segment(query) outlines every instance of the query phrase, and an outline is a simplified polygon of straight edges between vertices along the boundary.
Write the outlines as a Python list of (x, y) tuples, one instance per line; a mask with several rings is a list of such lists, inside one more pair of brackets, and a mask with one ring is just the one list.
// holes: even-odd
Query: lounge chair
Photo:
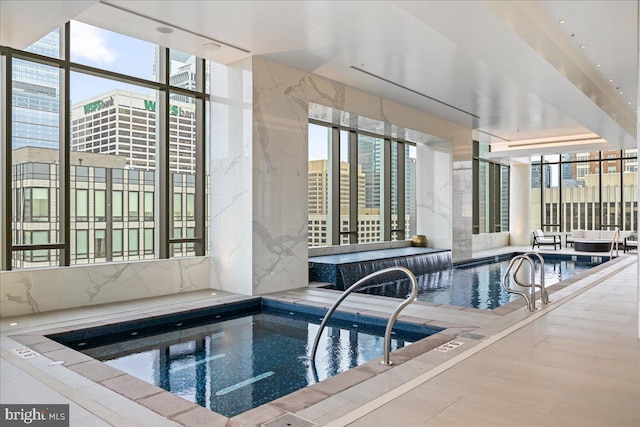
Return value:
[(632, 235), (624, 238), (624, 243), (623, 250), (625, 253), (631, 250), (637, 250), (638, 246), (638, 242), (637, 237), (636, 235)]
[(561, 248), (561, 243), (560, 236), (556, 235), (550, 236), (545, 236), (543, 230), (534, 230), (533, 233), (533, 239), (532, 248), (533, 250), (537, 244), (539, 249), (541, 245), (553, 245), (555, 250), (557, 245)]

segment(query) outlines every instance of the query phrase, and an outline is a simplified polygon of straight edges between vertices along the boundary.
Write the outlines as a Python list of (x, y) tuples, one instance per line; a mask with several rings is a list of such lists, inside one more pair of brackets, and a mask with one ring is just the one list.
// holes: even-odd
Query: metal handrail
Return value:
[(506, 283), (509, 276), (511, 270), (517, 262), (518, 265), (516, 271), (519, 269), (524, 259), (520, 256), (516, 256), (510, 260), (509, 264), (504, 274), (501, 282), (502, 286), (508, 293), (512, 293), (517, 294), (521, 296), (526, 300), (527, 304), (527, 311), (535, 311), (535, 303), (534, 301), (532, 307), (532, 301), (527, 294), (521, 291), (515, 290), (509, 288)]
[(545, 268), (544, 259), (539, 253), (534, 251), (531, 251), (524, 254), (528, 256), (531, 255), (535, 255), (539, 259), (541, 267), (540, 268), (540, 273), (541, 279), (539, 285), (534, 282), (534, 286), (540, 287), (541, 291), (541, 299), (542, 303), (549, 303), (549, 299), (545, 284)]
[(384, 359), (380, 364), (391, 365), (394, 363), (389, 360), (392, 327), (400, 312), (404, 308), (416, 299), (418, 287), (416, 278), (410, 270), (404, 267), (394, 266), (374, 272), (359, 280), (347, 289), (343, 293), (331, 307), (323, 319), (314, 341), (310, 358), (312, 362), (314, 362), (321, 334), (326, 324), (339, 305), (347, 296), (364, 283), (375, 277), (394, 271), (399, 271), (405, 273), (410, 279), (412, 286), (412, 291), (408, 298), (397, 307), (389, 319), (385, 332), (385, 338)]
[(619, 238), (620, 232), (619, 228), (616, 227), (612, 241), (610, 249), (610, 260), (614, 259), (613, 258), (613, 251), (615, 245), (616, 251), (616, 257), (620, 256), (619, 255)]
[[(544, 260), (540, 254), (536, 252), (529, 252), (512, 258), (503, 276), (502, 283), (502, 287), (509, 293), (514, 293), (524, 297), (527, 303), (527, 307), (528, 311), (535, 311), (535, 288), (538, 287), (541, 291), (541, 303), (545, 304), (549, 303), (548, 293), (545, 286), (544, 269)], [(525, 260), (530, 264), (531, 270), (531, 283), (523, 283), (518, 280), (517, 274), (522, 265)], [(513, 279), (518, 286), (526, 287), (530, 287), (530, 295), (528, 296), (523, 292), (511, 289), (507, 285), (507, 279), (513, 267), (515, 266), (515, 270), (513, 274)], [(535, 280), (535, 264), (529, 255), (534, 255), (539, 258), (541, 265), (541, 279), (540, 284), (537, 284)]]

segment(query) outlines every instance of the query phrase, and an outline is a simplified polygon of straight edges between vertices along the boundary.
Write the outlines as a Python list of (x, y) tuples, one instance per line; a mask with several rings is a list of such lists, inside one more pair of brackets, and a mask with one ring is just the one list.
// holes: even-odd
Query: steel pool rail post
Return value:
[[(545, 284), (545, 266), (544, 259), (539, 253), (534, 251), (535, 252), (528, 252), (523, 255), (527, 255), (525, 256), (534, 255), (539, 259), (540, 263), (541, 278), (540, 278), (541, 298), (541, 302), (545, 304), (549, 303), (549, 299)], [(534, 279), (534, 287), (537, 286)], [(535, 275), (533, 275), (533, 276), (535, 280)], [(535, 273), (535, 267), (534, 270)]]
[(393, 271), (400, 271), (409, 277), (412, 287), (412, 291), (408, 298), (397, 307), (389, 319), (385, 332), (385, 338), (384, 359), (380, 364), (389, 365), (394, 364), (389, 359), (390, 348), (391, 344), (391, 335), (393, 324), (402, 310), (408, 305), (416, 299), (418, 289), (417, 280), (413, 273), (406, 267), (391, 267), (383, 269), (368, 275), (355, 283), (346, 290), (331, 307), (323, 319), (315, 338), (310, 357), (312, 363), (315, 363), (315, 358), (320, 337), (326, 324), (339, 305), (347, 296), (358, 288), (363, 284), (373, 278)]
[[(518, 255), (512, 258), (502, 278), (502, 287), (509, 293), (514, 293), (523, 296), (527, 303), (527, 311), (536, 311), (535, 302), (535, 288), (537, 287), (541, 288), (541, 303), (546, 305), (549, 301), (548, 294), (545, 287), (544, 280), (544, 260), (537, 252), (530, 252), (523, 255)], [(531, 283), (522, 283), (517, 278), (517, 273), (525, 260), (530, 264), (531, 269), (530, 273), (531, 279)], [(507, 285), (507, 280), (511, 271), (515, 265), (515, 270), (513, 274), (513, 279), (520, 287), (530, 287), (530, 296), (528, 296), (523, 292), (511, 289)], [(541, 284), (535, 284), (535, 264), (529, 255), (535, 255), (540, 259), (541, 265)]]

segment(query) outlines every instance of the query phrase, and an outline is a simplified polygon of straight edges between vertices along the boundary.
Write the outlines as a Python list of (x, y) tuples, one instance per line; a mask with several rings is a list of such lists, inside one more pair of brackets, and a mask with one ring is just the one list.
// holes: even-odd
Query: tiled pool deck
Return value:
[[(168, 313), (240, 300), (246, 298), (213, 290), (0, 320), (0, 403), (70, 403), (72, 426), (126, 425), (146, 426), (185, 425), (191, 426), (262, 425), (290, 412), (316, 425), (403, 426), (426, 425), (640, 425), (640, 342), (638, 338), (637, 253), (614, 260), (550, 288), (551, 304), (531, 314), (520, 300), (491, 311), (414, 302), (402, 312), (402, 320), (444, 327), (444, 331), (392, 354), (393, 367), (385, 367), (374, 361), (240, 415), (228, 419), (139, 380), (45, 338), (44, 334), (87, 326)], [(343, 310), (387, 318), (398, 301), (371, 295), (351, 295), (345, 302)], [(339, 294), (335, 291), (311, 287), (268, 295), (268, 297), (305, 305), (329, 307)], [(13, 350), (27, 346), (40, 354), (24, 360)], [(447, 353), (430, 350), (452, 340), (462, 344)]]

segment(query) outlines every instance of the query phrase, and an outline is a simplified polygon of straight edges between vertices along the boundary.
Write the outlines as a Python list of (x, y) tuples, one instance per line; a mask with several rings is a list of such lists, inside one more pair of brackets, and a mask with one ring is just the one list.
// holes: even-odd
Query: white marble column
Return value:
[(432, 144), (417, 144), (416, 192), (417, 214), (417, 232), (426, 236), (429, 247), (442, 248), (451, 248), (453, 240), (452, 231), (452, 204), (453, 200), (452, 189), (452, 155), (449, 143), (436, 143)]
[(248, 295), (256, 295), (308, 285), (307, 212), (307, 130), (308, 110), (307, 103), (292, 103), (286, 88), (299, 83), (296, 77), (282, 72), (271, 74), (266, 63), (255, 58), (249, 58), (233, 65), (216, 67), (212, 72), (213, 101), (212, 116), (212, 168), (211, 213), (212, 287)]
[(473, 190), (472, 157), (472, 136), (470, 132), (467, 140), (462, 140), (454, 141), (453, 173), (452, 188), (453, 195), (452, 224), (453, 236), (452, 253), (453, 261), (460, 261), (472, 258), (473, 250), (472, 228), (473, 224)]
[(510, 169), (510, 200), (509, 207), (510, 239), (510, 245), (522, 246), (531, 244), (530, 216), (531, 206), (531, 173), (529, 164), (513, 163)]
[(210, 210), (211, 284), (213, 288), (249, 295), (253, 293), (252, 282), (253, 261), (252, 256), (253, 159), (252, 120), (252, 93), (251, 58), (226, 66), (215, 66), (211, 68), (211, 85), (212, 91), (211, 114)]

